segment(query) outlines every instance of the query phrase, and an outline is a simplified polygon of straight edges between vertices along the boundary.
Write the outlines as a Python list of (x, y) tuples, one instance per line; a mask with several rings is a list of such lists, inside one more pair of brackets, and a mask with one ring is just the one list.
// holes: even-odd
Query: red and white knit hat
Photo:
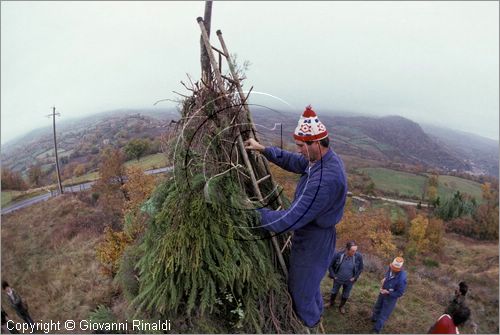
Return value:
[(392, 271), (397, 272), (401, 271), (402, 268), (404, 263), (404, 259), (401, 257), (396, 257), (390, 265), (390, 269), (391, 267)]
[(315, 112), (313, 111), (310, 105), (306, 107), (306, 108), (299, 120), (298, 124), (294, 132), (294, 136), (295, 140), (304, 141), (318, 141), (329, 136), (325, 126), (320, 122)]

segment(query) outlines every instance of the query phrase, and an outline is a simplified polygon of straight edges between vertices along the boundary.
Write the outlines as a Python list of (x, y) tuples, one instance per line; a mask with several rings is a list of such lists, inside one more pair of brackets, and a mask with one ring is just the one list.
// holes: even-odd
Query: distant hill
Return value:
[[(474, 135), (448, 129), (427, 125), (422, 126), (408, 119), (398, 116), (374, 117), (345, 111), (341, 112), (323, 112), (320, 117), (323, 123), (328, 127), (335, 150), (339, 153), (389, 163), (397, 163), (409, 165), (421, 165), (425, 167), (439, 169), (446, 172), (456, 171), (474, 174), (487, 174), (498, 178), (498, 142)], [(107, 144), (122, 145), (132, 138), (145, 137), (152, 139), (157, 138), (166, 132), (169, 122), (181, 118), (175, 109), (122, 109), (92, 115), (81, 119), (59, 120), (57, 125), (58, 143), (61, 159), (65, 157), (88, 162)], [(2, 145), (2, 165), (18, 171), (24, 171), (34, 163), (40, 164), (47, 169), (53, 166), (53, 149), (51, 128), (47, 127), (33, 131), (19, 139)], [(295, 112), (271, 110), (252, 106), (251, 111), (258, 130), (268, 134), (271, 140), (277, 140), (279, 133), (263, 129), (260, 125), (272, 128), (275, 123), (282, 123), (284, 142), (294, 140), (291, 136), (296, 126), (297, 116)]]
[[(455, 143), (459, 136), (451, 136), (455, 131), (448, 129), (443, 129), (443, 139), (437, 137), (440, 131), (426, 133), (420, 125), (408, 119), (398, 116), (373, 117), (369, 116), (348, 116), (344, 113), (323, 112), (320, 117), (329, 130), (336, 151), (341, 154), (352, 155), (382, 161), (424, 166), (448, 172), (455, 171), (467, 172), (473, 174), (486, 174), (498, 177), (498, 141), (494, 150), (495, 142), (478, 136), (474, 139), (469, 137), (459, 142)], [(296, 127), (297, 115), (282, 111), (271, 111), (260, 108), (253, 108), (254, 122), (262, 125), (278, 122), (283, 124), (284, 141), (292, 140), (291, 135)], [(469, 146), (459, 143), (463, 141), (470, 141)], [(469, 149), (457, 150), (461, 147)]]
[[(65, 162), (72, 161), (89, 163), (105, 145), (115, 145), (122, 146), (129, 140), (133, 138), (148, 138), (152, 140), (159, 138), (165, 131), (167, 126), (171, 119), (178, 119), (178, 113), (173, 109), (158, 110), (148, 109), (120, 109), (96, 114), (79, 119), (61, 120), (56, 124), (59, 158)], [(2, 166), (7, 167), (16, 171), (25, 172), (32, 165), (38, 164), (46, 171), (53, 169), (54, 156), (52, 130), (50, 126), (34, 130), (18, 139), (9, 142), (2, 146)]]
[(499, 175), (499, 142), (494, 140), (466, 132), (439, 127), (427, 124), (422, 124), (422, 128), (439, 144), (450, 152), (467, 160), (471, 167), (473, 173), (477, 174), (484, 173), (498, 177)]

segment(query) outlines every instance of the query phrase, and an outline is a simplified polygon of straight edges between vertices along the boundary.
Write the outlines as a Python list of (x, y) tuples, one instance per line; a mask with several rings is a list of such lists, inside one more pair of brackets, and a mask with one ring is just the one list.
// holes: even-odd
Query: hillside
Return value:
[(499, 145), (498, 141), (486, 138), (472, 134), (427, 124), (422, 124), (422, 127), (426, 133), (438, 143), (445, 148), (456, 155), (463, 157), (470, 163), (473, 173), (477, 174), (486, 173), (490, 175), (498, 177), (499, 171)]
[[(90, 313), (101, 304), (109, 307), (120, 322), (135, 312), (127, 309), (127, 304), (108, 278), (101, 274), (95, 254), (95, 247), (103, 238), (102, 233), (104, 218), (99, 210), (89, 204), (84, 196), (66, 195), (2, 217), (1, 235), (2, 269), (2, 278), (9, 281), (28, 302), (32, 318), (47, 320), (88, 319)], [(395, 311), (386, 324), (385, 333), (425, 333), (434, 320), (441, 314), (453, 292), (454, 285), (461, 280), (466, 280), (470, 285), (469, 302), (473, 309), (474, 320), (479, 326), (479, 333), (498, 333), (498, 243), (477, 241), (452, 234), (446, 234), (443, 242), (445, 246), (441, 256), (435, 256), (426, 265), (408, 260), (406, 266), (410, 278), (406, 295), (399, 301)], [(369, 333), (371, 325), (368, 319), (375, 300), (384, 262), (360, 250), (365, 256), (365, 271), (354, 288), (347, 306), (348, 314), (344, 316), (340, 315), (337, 309), (326, 309), (323, 321), (327, 333)], [(193, 332), (180, 320), (172, 320), (173, 332)], [(327, 297), (331, 288), (331, 280), (326, 275), (321, 286), (322, 295)], [(6, 310), (13, 320), (17, 320), (17, 316), (4, 300)], [(467, 326), (462, 332), (467, 333), (472, 330)], [(338, 241), (337, 246), (341, 245), (345, 241)]]
[[(326, 111), (321, 114), (322, 121), (329, 129), (335, 150), (340, 154), (359, 157), (384, 163), (393, 163), (441, 170), (444, 173), (455, 171), (467, 172), (471, 174), (487, 174), (498, 177), (498, 142), (482, 138), (478, 136), (426, 125), (422, 127), (417, 123), (399, 116), (373, 117), (344, 112), (334, 113)], [(179, 114), (173, 109), (124, 109), (94, 115), (76, 120), (60, 120), (57, 126), (59, 154), (63, 164), (71, 163), (92, 162), (96, 155), (107, 144), (123, 146), (131, 138), (143, 138), (158, 139), (167, 132), (170, 121), (179, 119)], [(33, 131), (19, 139), (2, 145), (2, 165), (13, 170), (25, 172), (30, 165), (39, 164), (45, 172), (53, 167), (53, 148), (51, 128), (47, 127)], [(253, 118), (263, 139), (275, 143), (279, 140), (279, 129), (272, 131), (263, 127), (273, 128), (274, 123), (282, 123), (283, 141), (291, 143), (297, 117), (295, 113), (252, 107)]]
[[(114, 145), (123, 146), (132, 138), (147, 138), (151, 140), (157, 140), (165, 133), (170, 119), (176, 118), (177, 113), (173, 110), (145, 110), (149, 115), (145, 115), (141, 110), (119, 110), (94, 115), (80, 119), (62, 121), (56, 125), (59, 159), (63, 165), (70, 163), (84, 163), (89, 164), (106, 145)], [(2, 165), (15, 171), (25, 172), (32, 165), (40, 165), (44, 173), (54, 168), (54, 158), (52, 128), (47, 127), (33, 131), (16, 141), (12, 141), (2, 146)]]
[[(411, 165), (421, 165), (428, 168), (439, 169), (446, 172), (457, 171), (472, 171), (472, 165), (462, 156), (440, 144), (427, 135), (417, 123), (399, 116), (376, 117), (336, 115), (325, 111), (320, 117), (322, 121), (329, 129), (335, 150), (341, 154), (351, 155), (384, 162), (390, 162)], [(291, 135), (296, 125), (296, 117), (291, 117), (291, 113), (271, 111), (260, 109), (253, 109), (254, 121), (259, 124), (268, 124), (267, 118), (271, 115), (273, 122), (282, 123), (283, 127), (284, 141), (291, 141)], [(478, 166), (487, 171), (487, 166), (483, 167), (479, 161), (474, 163)]]

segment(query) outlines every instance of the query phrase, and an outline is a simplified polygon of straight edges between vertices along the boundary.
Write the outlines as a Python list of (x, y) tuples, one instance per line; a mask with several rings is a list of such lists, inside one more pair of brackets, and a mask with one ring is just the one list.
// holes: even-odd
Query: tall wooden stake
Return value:
[[(205, 45), (203, 41), (203, 36), (200, 37), (201, 59), (201, 67), (202, 73), (201, 77), (203, 81), (209, 86), (212, 80), (212, 76), (210, 60)], [(212, 9), (212, 1), (210, 0), (205, 2), (204, 20), (203, 21), (208, 37), (210, 36), (211, 19)]]

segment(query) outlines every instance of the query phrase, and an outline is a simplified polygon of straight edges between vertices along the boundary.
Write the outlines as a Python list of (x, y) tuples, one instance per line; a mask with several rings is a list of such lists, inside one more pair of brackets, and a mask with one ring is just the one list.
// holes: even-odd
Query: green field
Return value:
[[(125, 167), (139, 167), (144, 170), (147, 170), (159, 168), (167, 166), (167, 160), (165, 154), (161, 153), (157, 153), (143, 157), (138, 161), (135, 159), (125, 162)], [(85, 174), (79, 177), (72, 177), (74, 178), (64, 180), (63, 183), (64, 186), (82, 183), (90, 181), (96, 181), (99, 177), (99, 173), (96, 171)]]
[[(401, 196), (420, 197), (424, 191), (428, 178), (424, 176), (383, 168), (362, 168), (357, 170), (365, 173), (370, 176), (375, 185), (375, 189), (385, 192), (398, 192)], [(482, 198), (481, 184), (476, 182), (457, 177), (441, 175), (439, 176), (438, 195), (443, 199), (450, 198), (457, 190), (462, 193), (466, 193), (476, 198), (477, 202), (481, 202)]]
[(165, 154), (163, 153), (156, 153), (158, 154), (154, 154), (143, 157), (138, 161), (134, 159), (134, 160), (127, 161), (125, 164), (126, 167), (130, 167), (133, 166), (142, 168), (143, 170), (147, 170), (159, 168), (168, 166), (167, 165), (167, 159)]
[(481, 184), (471, 181), (457, 177), (451, 176), (446, 176), (442, 175), (444, 176), (439, 176), (438, 195), (442, 198), (450, 197), (450, 194), (452, 194), (458, 190), (462, 193), (466, 193), (472, 196), (480, 202), (482, 199), (482, 195)]
[(368, 174), (373, 181), (376, 189), (385, 192), (396, 192), (403, 196), (414, 197), (421, 197), (427, 180), (427, 178), (425, 177), (409, 173), (392, 170), (384, 168), (363, 168), (358, 170), (367, 174)]
[(10, 191), (12, 190), (1, 191), (1, 208), (5, 207), (13, 202), (15, 202), (28, 199), (41, 194), (45, 193), (46, 191), (42, 189), (33, 189), (35, 190), (19, 191)]
[(4, 207), (11, 202), (14, 196), (14, 193), (22, 193), (19, 191), (2, 191), (1, 194), (1, 206)]

